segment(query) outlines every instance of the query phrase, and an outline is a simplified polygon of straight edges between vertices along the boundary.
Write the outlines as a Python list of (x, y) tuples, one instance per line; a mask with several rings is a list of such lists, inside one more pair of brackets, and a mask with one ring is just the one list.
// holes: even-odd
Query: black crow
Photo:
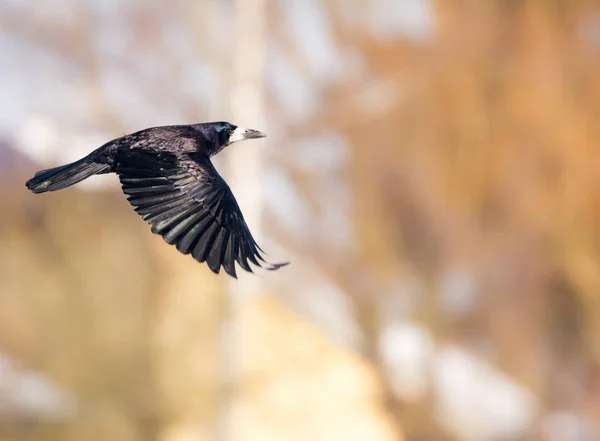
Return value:
[(70, 164), (37, 172), (25, 185), (35, 194), (63, 189), (96, 174), (116, 173), (119, 177), (123, 191), (136, 212), (151, 226), (151, 231), (162, 236), (167, 243), (174, 245), (183, 254), (191, 253), (195, 260), (206, 263), (213, 272), (219, 274), (221, 265), (229, 275), (236, 278), (235, 260), (245, 271), (252, 272), (249, 262), (269, 270), (276, 270), (290, 262), (271, 264), (266, 262), (261, 254), (262, 250), (254, 240), (235, 198), (227, 184), (214, 167), (210, 158), (234, 142), (248, 139), (261, 138), (267, 136), (256, 130), (241, 128), (227, 122), (213, 122), (197, 124), (154, 127), (139, 131), (110, 141), (83, 158)]

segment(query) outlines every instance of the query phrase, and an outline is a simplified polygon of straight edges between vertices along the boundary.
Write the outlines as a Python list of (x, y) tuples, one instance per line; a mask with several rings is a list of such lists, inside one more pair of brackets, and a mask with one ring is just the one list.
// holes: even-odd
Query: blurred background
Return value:
[[(160, 2), (101, 0), (2, 0), (0, 10), (0, 441), (40, 440), (481, 441), (493, 440), (592, 441), (600, 437), (600, 0), (218, 0)], [(114, 176), (95, 177), (65, 191), (32, 196), (23, 185), (34, 171), (77, 159), (110, 139), (151, 126), (222, 120), (268, 132), (268, 138), (234, 145), (215, 158), (216, 165), (234, 191), (253, 233), (272, 261), (292, 261), (280, 271), (241, 276), (238, 282), (212, 272), (163, 242), (131, 209)]]

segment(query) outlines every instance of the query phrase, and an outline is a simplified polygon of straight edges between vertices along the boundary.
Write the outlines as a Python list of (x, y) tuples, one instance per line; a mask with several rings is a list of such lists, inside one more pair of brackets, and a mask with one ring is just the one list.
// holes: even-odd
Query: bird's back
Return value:
[(208, 148), (207, 143), (191, 126), (181, 125), (174, 125), (172, 126), (159, 126), (146, 129), (124, 136), (113, 141), (118, 148), (138, 149), (145, 150), (149, 152), (157, 152), (166, 151), (174, 153), (188, 153), (197, 152), (201, 153)]

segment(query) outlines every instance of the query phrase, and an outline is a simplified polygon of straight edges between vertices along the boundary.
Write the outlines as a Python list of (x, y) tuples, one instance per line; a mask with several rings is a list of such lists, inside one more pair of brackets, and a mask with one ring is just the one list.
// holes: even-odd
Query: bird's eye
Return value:
[(230, 137), (234, 129), (230, 126), (224, 126), (226, 125), (219, 127), (217, 130), (220, 143), (224, 145), (227, 145)]

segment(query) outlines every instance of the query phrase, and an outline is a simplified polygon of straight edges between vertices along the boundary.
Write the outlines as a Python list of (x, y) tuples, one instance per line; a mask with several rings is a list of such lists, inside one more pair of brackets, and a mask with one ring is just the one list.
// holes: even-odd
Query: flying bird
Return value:
[(206, 263), (213, 272), (219, 274), (221, 266), (232, 277), (237, 278), (235, 262), (246, 271), (253, 272), (249, 263), (270, 270), (276, 270), (290, 262), (271, 264), (265, 260), (245, 221), (237, 202), (230, 188), (212, 164), (211, 158), (233, 142), (265, 137), (265, 133), (255, 130), (242, 128), (227, 122), (210, 122), (197, 124), (164, 126), (148, 128), (110, 141), (79, 160), (69, 164), (37, 172), (26, 184), (27, 188), (35, 194), (64, 189), (96, 174), (117, 173), (122, 189), (133, 208), (150, 226), (153, 233), (161, 235), (168, 244), (175, 245), (179, 252), (192, 255), (195, 260)]

